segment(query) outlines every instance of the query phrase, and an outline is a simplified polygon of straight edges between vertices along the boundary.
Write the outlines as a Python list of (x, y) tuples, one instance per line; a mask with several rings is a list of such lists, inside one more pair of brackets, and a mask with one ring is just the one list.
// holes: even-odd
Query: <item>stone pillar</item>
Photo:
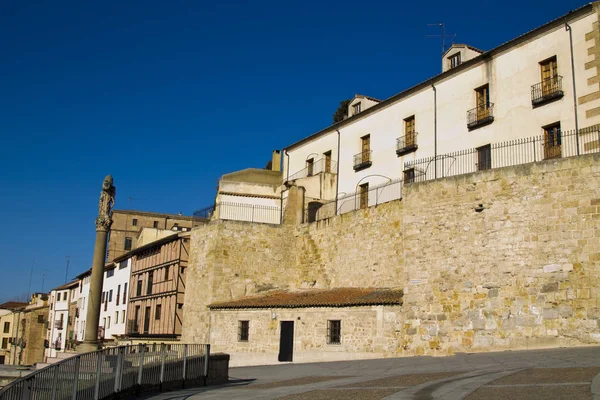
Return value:
[(303, 223), (304, 203), (305, 191), (304, 187), (299, 187), (293, 184), (288, 190), (288, 195), (285, 210), (284, 208), (283, 223), (285, 225), (290, 225), (294, 226)]
[(101, 306), (101, 295), (102, 291), (108, 232), (112, 223), (112, 215), (111, 211), (114, 204), (114, 199), (116, 192), (112, 178), (109, 174), (104, 180), (103, 189), (100, 196), (98, 217), (96, 219), (96, 236), (88, 301), (84, 341), (78, 348), (79, 353), (83, 353), (97, 350), (100, 346), (98, 339), (98, 330)]

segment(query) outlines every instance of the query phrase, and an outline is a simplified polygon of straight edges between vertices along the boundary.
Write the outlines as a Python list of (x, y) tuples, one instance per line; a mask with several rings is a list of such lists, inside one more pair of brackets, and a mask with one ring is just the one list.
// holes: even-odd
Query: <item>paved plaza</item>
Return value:
[(292, 400), (326, 400), (431, 399), (504, 400), (513, 399), (526, 400), (541, 399), (564, 400), (600, 400), (600, 347), (577, 348), (466, 354), (460, 354), (450, 357), (415, 357), (305, 364), (285, 364), (266, 366), (231, 368), (230, 373), (230, 384), (170, 392), (148, 397), (153, 400), (222, 399), (267, 400), (271, 399)]

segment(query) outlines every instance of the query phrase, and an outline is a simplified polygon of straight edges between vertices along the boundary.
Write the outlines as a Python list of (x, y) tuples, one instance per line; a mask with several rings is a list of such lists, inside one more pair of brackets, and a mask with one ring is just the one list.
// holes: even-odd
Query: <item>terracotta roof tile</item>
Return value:
[(314, 289), (294, 292), (290, 291), (275, 291), (264, 295), (242, 298), (230, 301), (210, 304), (208, 308), (215, 309), (263, 308), (273, 308), (332, 307), (364, 306), (369, 305), (402, 305), (403, 291), (399, 289), (375, 288), (338, 288), (325, 290), (319, 289)]
[(5, 309), (10, 310), (22, 308), (26, 307), (28, 304), (29, 303), (21, 302), (10, 301), (2, 304), (0, 304), (0, 309)]

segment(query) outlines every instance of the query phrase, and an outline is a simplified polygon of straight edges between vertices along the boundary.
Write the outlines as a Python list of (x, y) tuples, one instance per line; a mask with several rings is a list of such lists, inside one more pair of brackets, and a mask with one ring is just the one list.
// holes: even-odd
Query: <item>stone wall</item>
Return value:
[(600, 156), (594, 155), (524, 165), (406, 186), (404, 202), (404, 242), (406, 263), (405, 312), (406, 323), (403, 340), (408, 354), (450, 354), (456, 351), (464, 351), (565, 346), (600, 342)]
[[(206, 342), (209, 338), (208, 304), (260, 293), (274, 289), (354, 287), (404, 287), (405, 302), (396, 320), (404, 323), (395, 338), (398, 346), (388, 345), (382, 355), (451, 354), (457, 351), (475, 351), (600, 343), (600, 155), (589, 155), (482, 172), (428, 182), (406, 185), (403, 199), (309, 224), (297, 225), (302, 191), (294, 187), (289, 189), (283, 226), (276, 226), (230, 221), (212, 222), (193, 231), (184, 313), (183, 342)], [(268, 335), (264, 345), (278, 346), (278, 340)]]
[[(307, 362), (373, 358), (396, 353), (398, 346), (398, 333), (402, 328), (402, 317), (401, 306), (363, 306), (365, 307), (279, 308), (260, 310), (216, 310), (211, 312), (210, 324), (212, 349), (216, 351), (227, 351), (231, 356), (231, 366), (273, 364), (278, 362), (281, 321), (294, 321), (294, 350), (293, 359), (297, 362)], [(341, 344), (327, 344), (328, 320), (341, 320)], [(249, 321), (249, 341), (238, 341), (238, 321)]]

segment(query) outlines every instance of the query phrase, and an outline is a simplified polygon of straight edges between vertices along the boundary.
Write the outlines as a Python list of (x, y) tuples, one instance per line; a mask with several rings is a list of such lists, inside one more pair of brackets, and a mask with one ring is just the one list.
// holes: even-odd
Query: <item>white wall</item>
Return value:
[[(45, 339), (49, 341), (49, 348), (44, 351), (47, 357), (56, 357), (56, 353), (60, 351), (64, 352), (68, 338), (69, 327), (68, 324), (68, 313), (72, 290), (68, 289), (63, 290), (53, 290), (50, 292), (49, 305), (50, 303), (48, 322), (49, 320), (48, 331)], [(62, 322), (61, 327), (57, 326), (60, 322), (62, 317)], [(59, 350), (57, 348), (57, 342), (59, 345)]]
[[(128, 301), (126, 292), (129, 281), (131, 269), (131, 258), (117, 264), (113, 270), (115, 275), (108, 277), (109, 271), (104, 271), (103, 289), (106, 301), (106, 312), (104, 303), (102, 303), (101, 309), (99, 326), (104, 327), (104, 339), (110, 340), (116, 335), (124, 335), (126, 330), (126, 313)], [(112, 299), (110, 294), (112, 290)], [(123, 302), (124, 296), (126, 296)]]
[(79, 291), (77, 303), (78, 303), (78, 317), (76, 318), (75, 325), (76, 338), (78, 342), (84, 341), (85, 331), (85, 325), (87, 314), (87, 309), (89, 300), (89, 296), (91, 275), (89, 274), (79, 281)]

